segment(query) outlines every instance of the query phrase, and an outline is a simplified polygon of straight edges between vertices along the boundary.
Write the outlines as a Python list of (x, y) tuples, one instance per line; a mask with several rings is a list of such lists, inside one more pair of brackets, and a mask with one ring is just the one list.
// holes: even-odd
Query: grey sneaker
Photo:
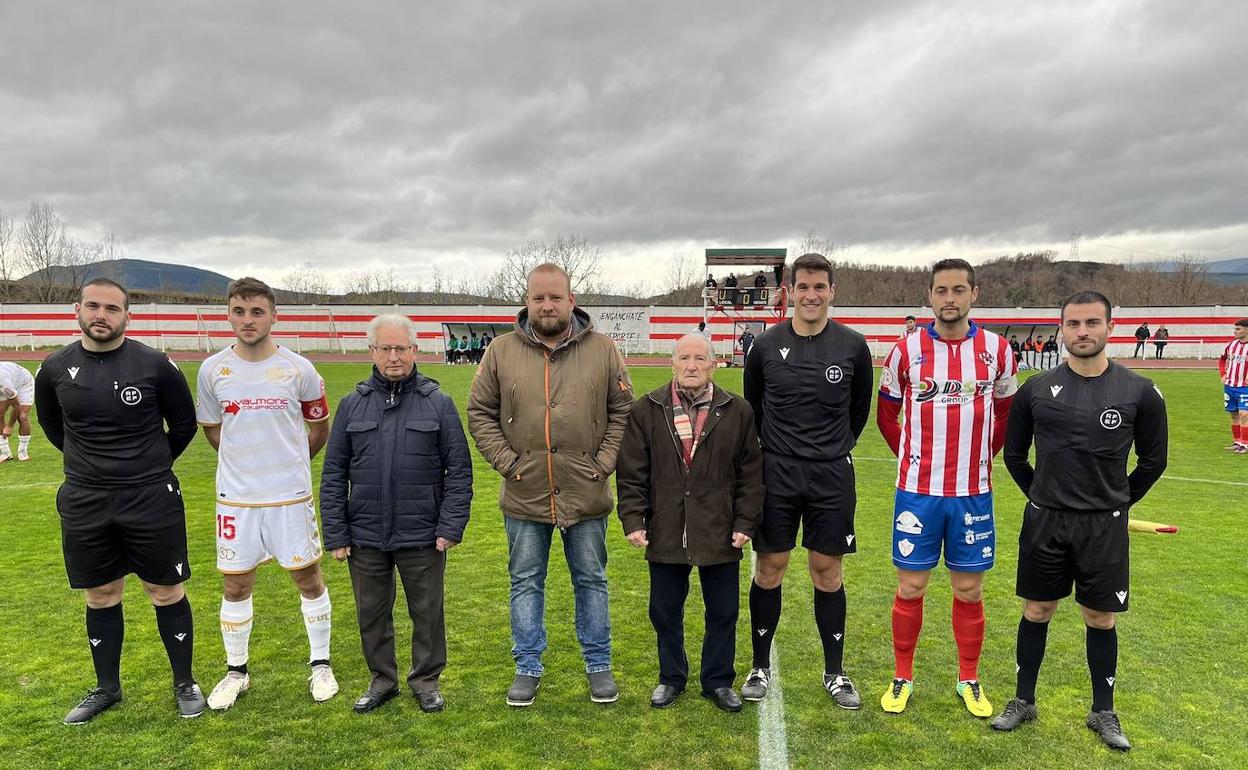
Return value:
[(610, 671), (603, 671), (586, 675), (589, 683), (591, 701), (597, 703), (613, 703), (619, 698), (618, 688)]
[(1018, 698), (1013, 698), (1006, 705), (1002, 713), (992, 720), (991, 725), (993, 729), (1000, 731), (1011, 731), (1024, 723), (1037, 719), (1038, 713), (1036, 705), (1027, 703)]
[(1103, 742), (1112, 749), (1123, 751), (1128, 751), (1131, 746), (1121, 727), (1118, 717), (1113, 710), (1092, 712), (1088, 715), (1086, 723), (1088, 728), (1098, 733)]
[(193, 681), (174, 685), (174, 692), (180, 716), (184, 718), (195, 718), (201, 715), (207, 706), (206, 700), (198, 684)]
[(113, 692), (98, 687), (91, 690), (81, 702), (65, 716), (63, 723), (67, 725), (86, 724), (101, 713), (122, 700), (122, 695), (120, 690)]
[(526, 707), (532, 705), (536, 699), (537, 691), (540, 686), (540, 678), (526, 675), (517, 674), (506, 694), (507, 705), (517, 707)]
[(741, 690), (741, 696), (745, 701), (756, 702), (764, 699), (768, 691), (770, 674), (768, 668), (754, 668), (750, 672)]
[(839, 707), (849, 710), (858, 710), (861, 706), (861, 699), (852, 682), (843, 674), (834, 676), (825, 672), (823, 680), (824, 687), (830, 694)]

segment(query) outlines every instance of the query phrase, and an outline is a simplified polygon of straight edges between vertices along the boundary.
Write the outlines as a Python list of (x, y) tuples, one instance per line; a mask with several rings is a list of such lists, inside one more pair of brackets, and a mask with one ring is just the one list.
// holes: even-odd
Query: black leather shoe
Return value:
[(716, 688), (712, 693), (703, 692), (702, 695), (712, 701), (716, 706), (722, 710), (730, 712), (739, 712), (742, 708), (742, 701), (736, 692), (729, 687)]
[(399, 689), (396, 687), (386, 691), (378, 691), (371, 689), (366, 690), (357, 700), (354, 704), (353, 708), (356, 713), (368, 713), (378, 708), (399, 695)]
[(437, 689), (416, 692), (415, 696), (418, 701), (420, 709), (426, 713), (430, 713), (443, 711), (445, 707), (445, 701)]
[(685, 688), (679, 688), (671, 685), (659, 684), (652, 693), (650, 700), (652, 707), (662, 709), (673, 705), (676, 700), (683, 692)]

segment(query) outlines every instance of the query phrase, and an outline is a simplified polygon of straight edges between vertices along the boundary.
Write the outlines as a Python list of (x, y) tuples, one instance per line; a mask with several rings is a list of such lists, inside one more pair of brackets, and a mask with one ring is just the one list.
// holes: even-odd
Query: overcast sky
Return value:
[(602, 246), (609, 277), (658, 283), (667, 257), (712, 246), (795, 246), (807, 229), (846, 247), (838, 257), (874, 262), (922, 263), (943, 255), (982, 257), (1044, 247), (1068, 252), (1072, 232), (1083, 233), (1082, 258), (1147, 260), (1185, 250), (1213, 259), (1248, 256), (1248, 8), (1238, 2), (637, 2), (158, 2), (57, 3), (0, 1), (0, 212), (19, 218), (31, 200), (50, 202), (81, 238), (114, 231), (129, 255), (275, 279), (304, 262), (332, 274), (374, 262), (427, 285), (434, 264), (447, 274), (488, 272), (511, 247), (575, 232)]

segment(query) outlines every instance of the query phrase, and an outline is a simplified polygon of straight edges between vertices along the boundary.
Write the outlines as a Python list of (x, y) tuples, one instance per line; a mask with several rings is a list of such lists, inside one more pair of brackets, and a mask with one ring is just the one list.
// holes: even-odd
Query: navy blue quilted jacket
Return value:
[(415, 371), (404, 381), (390, 382), (374, 368), (371, 378), (358, 384), (340, 403), (334, 419), (323, 466), (320, 494), (324, 544), (327, 550), (353, 545), (389, 550), (433, 546), (439, 536), (460, 543), (468, 522), (472, 495), (472, 462), (461, 420), (450, 396), (441, 391), (437, 382)]

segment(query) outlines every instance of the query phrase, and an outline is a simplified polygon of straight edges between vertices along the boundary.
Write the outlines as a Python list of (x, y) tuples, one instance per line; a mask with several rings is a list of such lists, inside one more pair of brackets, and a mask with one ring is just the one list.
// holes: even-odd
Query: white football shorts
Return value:
[(272, 507), (240, 507), (217, 504), (217, 570), (229, 574), (249, 572), (262, 563), (274, 559), (285, 569), (296, 570), (308, 567), (320, 560), (323, 553), (314, 504), (310, 499), (304, 502)]

